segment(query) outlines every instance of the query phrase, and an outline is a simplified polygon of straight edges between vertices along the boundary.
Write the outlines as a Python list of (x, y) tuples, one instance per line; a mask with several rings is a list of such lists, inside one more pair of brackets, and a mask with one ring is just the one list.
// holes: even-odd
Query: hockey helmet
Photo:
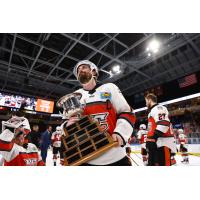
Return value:
[(95, 64), (88, 60), (83, 60), (79, 62), (75, 65), (73, 72), (73, 73), (78, 80), (78, 70), (79, 66), (84, 65), (89, 65), (91, 70), (91, 71), (95, 70), (97, 74), (97, 78), (99, 74), (97, 66)]
[(139, 128), (140, 129), (146, 130), (146, 125), (145, 124), (141, 124)]
[(62, 130), (60, 126), (57, 126), (56, 129), (57, 132), (61, 132)]
[(183, 129), (178, 129), (178, 134), (183, 134), (184, 133)]

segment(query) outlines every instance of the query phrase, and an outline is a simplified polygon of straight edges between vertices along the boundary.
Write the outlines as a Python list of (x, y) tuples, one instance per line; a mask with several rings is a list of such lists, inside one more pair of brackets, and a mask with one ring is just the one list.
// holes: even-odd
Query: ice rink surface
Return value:
[[(190, 154), (189, 157), (189, 164), (184, 164), (180, 161), (182, 161), (182, 158), (179, 152), (175, 157), (177, 164), (172, 166), (200, 166), (200, 144), (191, 144), (193, 145), (188, 145), (188, 149)], [(144, 166), (142, 161), (142, 157), (140, 153), (140, 145), (133, 145), (131, 146), (132, 150), (131, 156), (132, 160), (132, 165), (135, 166)], [(48, 166), (53, 166), (53, 162), (52, 158), (53, 158), (52, 152), (53, 151), (49, 150), (46, 164)], [(57, 160), (57, 166), (60, 166), (59, 157)], [(179, 145), (177, 145), (178, 150), (179, 149)], [(199, 154), (198, 157), (196, 154)], [(191, 155), (191, 154), (195, 154), (195, 155)]]
[[(172, 166), (200, 166), (200, 158), (199, 156), (189, 155), (189, 164), (183, 164), (182, 161), (181, 163), (182, 159), (181, 155), (176, 155), (175, 158), (177, 163), (174, 165)], [(144, 166), (143, 164), (142, 157), (140, 153), (132, 153), (131, 156), (132, 160), (133, 159), (132, 161), (132, 165), (135, 166)]]
[[(200, 166), (200, 144), (188, 144), (189, 160), (189, 164), (185, 164), (181, 162), (182, 160), (182, 155), (181, 157), (180, 152), (177, 153), (175, 157), (177, 163), (174, 165), (172, 166)], [(133, 166), (144, 166), (143, 164), (142, 157), (140, 153), (140, 145), (132, 145), (131, 147), (132, 151), (131, 158), (132, 158), (132, 162)], [(179, 145), (177, 145), (177, 149), (179, 149)]]
[[(177, 164), (173, 166), (200, 166), (200, 144), (194, 144), (192, 145), (188, 145), (189, 153), (189, 164), (184, 164), (180, 161), (182, 161), (182, 157), (181, 157), (180, 153), (177, 153), (175, 157)], [(140, 145), (132, 145), (131, 147), (132, 151), (131, 155), (132, 165), (135, 166), (144, 166), (143, 164), (142, 157), (140, 153)], [(53, 158), (52, 149), (49, 149), (46, 164), (48, 166), (53, 166)], [(57, 162), (57, 166), (61, 166), (60, 164), (60, 160), (58, 157)], [(0, 154), (0, 166), (2, 165), (1, 160), (2, 162), (1, 156)], [(179, 148), (179, 145), (177, 145), (177, 148)]]

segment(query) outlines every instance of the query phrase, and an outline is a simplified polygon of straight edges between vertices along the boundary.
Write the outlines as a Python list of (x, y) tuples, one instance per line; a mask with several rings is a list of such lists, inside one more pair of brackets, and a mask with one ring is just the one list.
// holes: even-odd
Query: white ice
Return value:
[[(173, 166), (200, 166), (200, 156), (196, 156), (192, 155), (189, 154), (189, 164), (185, 164), (181, 162), (182, 160), (182, 156), (180, 154), (176, 154), (175, 158), (177, 163)], [(141, 154), (137, 152), (141, 149), (140, 145), (133, 145), (131, 146), (132, 150), (132, 155), (131, 153), (132, 162), (133, 166), (144, 166), (143, 163)], [(191, 144), (189, 145), (188, 146), (188, 152), (192, 154), (193, 153), (200, 153), (200, 144)], [(177, 145), (178, 150), (179, 149), (179, 145)]]
[[(184, 164), (180, 161), (182, 161), (182, 156), (177, 154), (175, 157), (177, 162), (177, 164), (173, 166), (200, 166), (200, 158), (199, 156), (189, 155), (189, 164)], [(131, 154), (132, 162), (133, 166), (143, 166), (142, 157), (140, 153), (133, 153)], [(200, 153), (200, 144), (190, 144), (192, 145), (188, 145), (189, 154), (190, 153)], [(53, 166), (53, 156), (51, 148), (48, 152), (47, 160), (46, 165), (49, 166)], [(137, 152), (140, 151), (140, 145), (132, 145), (131, 147), (133, 152)], [(57, 166), (61, 166), (60, 164), (60, 160), (58, 157), (57, 162)], [(179, 148), (179, 145), (176, 146)]]

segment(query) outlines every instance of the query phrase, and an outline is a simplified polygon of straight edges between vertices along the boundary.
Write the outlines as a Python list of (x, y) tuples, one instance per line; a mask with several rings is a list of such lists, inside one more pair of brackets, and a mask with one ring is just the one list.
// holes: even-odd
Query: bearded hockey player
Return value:
[(188, 149), (187, 146), (187, 138), (185, 134), (184, 133), (183, 129), (178, 129), (178, 135), (179, 133), (178, 137), (180, 146), (180, 150), (183, 160), (180, 162), (187, 164), (185, 163), (189, 163)]
[(151, 166), (170, 166), (171, 164), (171, 151), (176, 152), (175, 141), (173, 133), (171, 124), (169, 118), (169, 114), (167, 108), (161, 105), (157, 104), (157, 97), (153, 94), (149, 93), (145, 98), (146, 103), (148, 110), (149, 108), (148, 121), (148, 131), (146, 143), (146, 147), (148, 154), (148, 165)]
[(146, 126), (145, 124), (141, 124), (139, 128), (139, 130), (137, 134), (137, 139), (138, 137), (139, 142), (141, 145), (141, 153), (143, 160), (144, 165), (147, 165), (147, 158), (146, 143), (147, 133)]
[[(89, 161), (82, 165), (107, 165), (120, 166), (131, 165), (127, 156), (126, 155), (125, 145), (130, 137), (133, 131), (133, 126), (135, 122), (135, 116), (131, 108), (116, 85), (112, 83), (101, 84), (97, 84), (97, 79), (99, 74), (97, 66), (93, 63), (87, 60), (78, 62), (74, 69), (74, 74), (82, 86), (83, 88), (76, 91), (82, 95), (80, 102), (85, 105), (83, 115), (89, 115), (99, 122), (100, 126), (112, 136), (113, 140), (117, 142), (118, 146), (112, 148), (100, 156), (94, 159)], [(77, 121), (77, 117), (71, 117), (68, 122), (67, 126)]]
[(62, 136), (61, 128), (62, 127), (58, 126), (56, 127), (56, 131), (52, 133), (51, 139), (53, 150), (53, 159), (54, 165), (55, 167), (57, 162), (58, 152), (60, 155), (61, 163), (62, 165), (63, 155), (62, 157), (61, 144), (61, 134)]
[(29, 143), (25, 143), (25, 138), (27, 127), (30, 127), (28, 121), (22, 117), (19, 117), (15, 116), (6, 122), (2, 120), (2, 131), (3, 131), (0, 135), (0, 153), (4, 159), (4, 165), (7, 166), (43, 166), (44, 164), (38, 152), (38, 151), (37, 147), (33, 144)]

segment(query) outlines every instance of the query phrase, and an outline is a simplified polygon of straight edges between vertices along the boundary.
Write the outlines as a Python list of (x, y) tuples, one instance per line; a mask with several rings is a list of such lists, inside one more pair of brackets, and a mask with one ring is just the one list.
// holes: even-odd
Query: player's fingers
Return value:
[(75, 122), (79, 120), (79, 118), (74, 116), (75, 117), (71, 117), (69, 121), (74, 121), (72, 122), (76, 121)]
[(112, 137), (115, 142), (118, 142), (118, 145), (121, 146), (120, 141), (118, 137), (118, 135), (114, 134), (113, 133)]
[(117, 139), (120, 146), (124, 145), (123, 144), (122, 138), (121, 137), (117, 135)]
[(116, 134), (112, 134), (113, 141), (117, 141), (117, 137)]
[(67, 125), (68, 126), (69, 126), (74, 123), (78, 121), (80, 119), (77, 117), (71, 117), (68, 122)]

